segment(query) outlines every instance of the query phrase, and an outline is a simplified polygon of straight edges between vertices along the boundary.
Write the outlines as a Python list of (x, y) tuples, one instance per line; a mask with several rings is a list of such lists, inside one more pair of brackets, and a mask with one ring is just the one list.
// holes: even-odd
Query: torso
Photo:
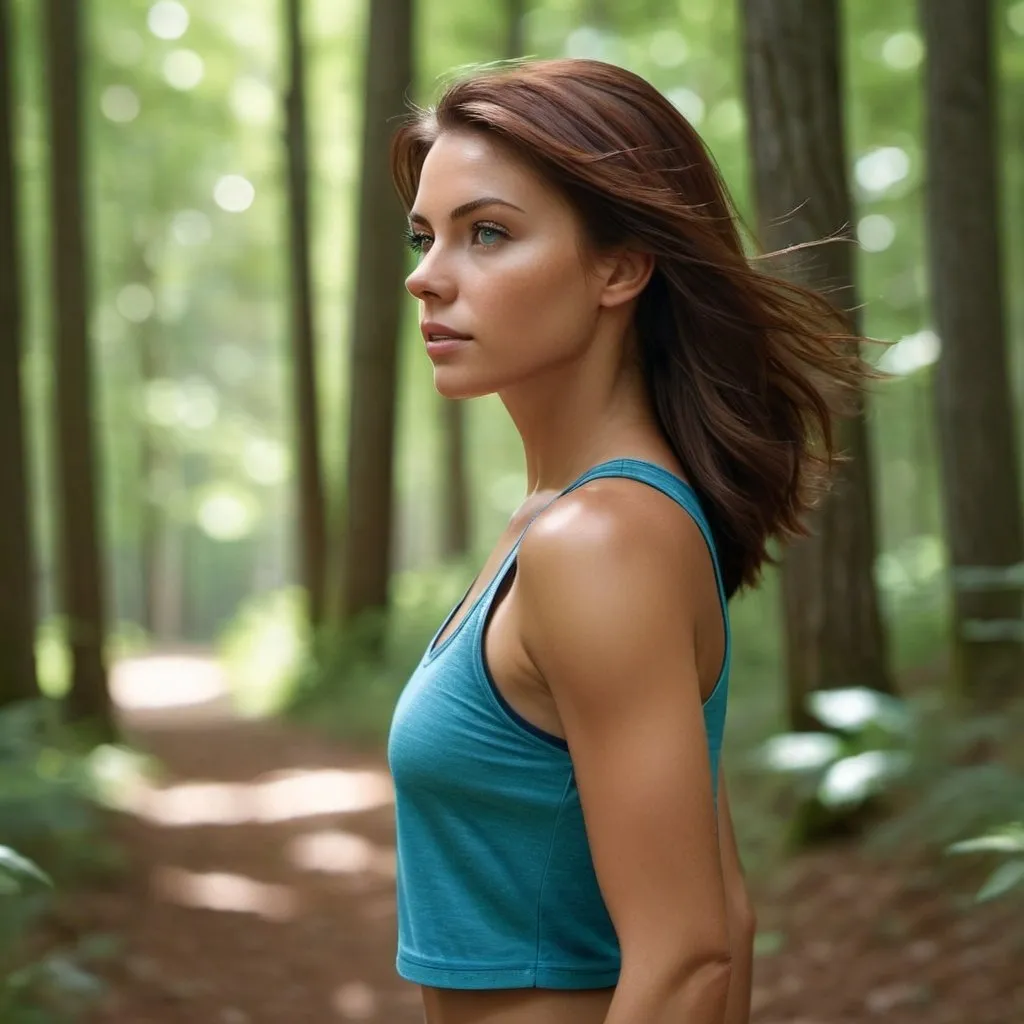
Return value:
[[(423, 987), (422, 991), (426, 1024), (604, 1024), (614, 989), (573, 991), (538, 989), (514, 989), (479, 991)], [(511, 573), (503, 591), (496, 595), (485, 637), (484, 646), (487, 663), (497, 688), (516, 712), (548, 733), (564, 738), (564, 732), (552, 695), (520, 642), (517, 620), (515, 573)], [(480, 594), (486, 589), (526, 525), (555, 495), (534, 498), (516, 513), (463, 602), (436, 640), (438, 646), (455, 631)], [(700, 602), (708, 609), (707, 624), (701, 631), (710, 642), (699, 646), (701, 678), (705, 698), (713, 686), (721, 663), (724, 645), (718, 601), (713, 574), (700, 584), (707, 587), (707, 600)], [(621, 486), (621, 481), (597, 481), (590, 486)], [(645, 498), (660, 500), (653, 491)]]

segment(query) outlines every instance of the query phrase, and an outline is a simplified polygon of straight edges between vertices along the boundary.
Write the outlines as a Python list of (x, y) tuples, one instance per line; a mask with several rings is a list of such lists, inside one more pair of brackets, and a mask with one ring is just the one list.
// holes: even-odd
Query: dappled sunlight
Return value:
[(328, 873), (351, 874), (370, 872), (393, 877), (395, 873), (395, 855), (393, 849), (378, 846), (358, 834), (337, 830), (328, 830), (299, 836), (288, 845), (287, 856), (294, 865), (305, 870)]
[(194, 782), (158, 789), (141, 785), (126, 794), (121, 807), (141, 818), (162, 826), (183, 827), (204, 825), (271, 824), (321, 815), (359, 812), (386, 806), (393, 801), (392, 783), (384, 771), (331, 769), (275, 771), (247, 783)]
[(241, 875), (215, 872), (201, 873), (170, 867), (157, 867), (152, 876), (152, 888), (161, 899), (184, 906), (230, 912), (251, 913), (264, 918), (279, 921), (289, 920), (295, 917), (298, 909), (298, 900), (293, 890), (286, 886), (260, 882)]
[(210, 702), (227, 695), (222, 668), (208, 657), (180, 655), (166, 655), (127, 660), (116, 664), (111, 673), (110, 687), (114, 701), (121, 707), (129, 711), (191, 706)]
[(344, 985), (338, 988), (332, 996), (332, 1006), (343, 1019), (350, 1020), (358, 1020), (370, 1018), (375, 1015), (378, 1007), (378, 998), (372, 988), (364, 982), (356, 981)]

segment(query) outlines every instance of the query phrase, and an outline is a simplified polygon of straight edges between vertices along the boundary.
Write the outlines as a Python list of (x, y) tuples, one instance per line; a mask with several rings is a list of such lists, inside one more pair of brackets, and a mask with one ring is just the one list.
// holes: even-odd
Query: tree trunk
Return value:
[(515, 59), (525, 56), (526, 42), (524, 33), (525, 27), (526, 0), (506, 0), (506, 18), (507, 32), (505, 44), (505, 59)]
[(314, 630), (323, 623), (326, 594), (327, 546), (325, 500), (319, 440), (319, 407), (316, 378), (316, 349), (310, 257), (307, 124), (305, 94), (305, 68), (301, 10), (301, 0), (286, 0), (287, 34), (290, 56), (290, 85), (286, 101), (289, 204), (292, 327), (293, 333), (293, 396), (298, 457), (298, 492), (301, 578), (307, 593), (309, 618)]
[(21, 380), (22, 339), (20, 245), (17, 216), (15, 144), (15, 103), (12, 66), (14, 48), (10, 32), (11, 14), (8, 0), (0, 0), (0, 496), (0, 633), (0, 705), (38, 696), (34, 652), (35, 630), (35, 595)]
[(996, 706), (1022, 691), (1024, 625), (1021, 621), (1021, 586), (1007, 578), (1006, 569), (1024, 561), (1024, 549), (1012, 393), (1007, 355), (1000, 250), (992, 44), (993, 10), (989, 0), (928, 0), (920, 4), (920, 18), (926, 45), (925, 63), (928, 257), (934, 317), (942, 348), (934, 379), (939, 433), (943, 507), (954, 582), (955, 673), (960, 689), (980, 706)]
[[(836, 0), (745, 0), (745, 83), (761, 242), (773, 251), (839, 233), (848, 234), (853, 214), (846, 173), (839, 62), (839, 29)], [(867, 429), (862, 416), (836, 424), (841, 447), (851, 458), (839, 469), (832, 492), (811, 520), (813, 535), (795, 544), (786, 554), (782, 572), (789, 716), (794, 729), (814, 725), (805, 707), (806, 695), (813, 690), (858, 685), (891, 692), (885, 640), (873, 577), (876, 537)], [(790, 261), (785, 271), (799, 282), (828, 292), (839, 307), (855, 310), (853, 244), (835, 241)]]
[(412, 79), (412, 0), (376, 0), (370, 7), (369, 41), (365, 69), (365, 103), (359, 207), (359, 245), (353, 331), (350, 349), (350, 398), (347, 470), (347, 514), (342, 548), (345, 558), (339, 613), (344, 621), (370, 609), (386, 609), (391, 561), (393, 510), (393, 460), (397, 381), (397, 363), (404, 256), (401, 239), (405, 216), (388, 174), (388, 153), (394, 118), (405, 110), (405, 95)]
[(84, 178), (81, 141), (81, 47), (84, 0), (46, 0), (46, 62), (49, 98), (52, 210), (51, 264), (55, 321), (55, 373), (57, 465), (62, 599), (72, 663), (72, 685), (66, 706), (72, 719), (89, 721), (101, 734), (112, 734), (113, 727), (104, 661), (104, 623), (93, 437), (92, 380), (88, 339), (88, 300), (83, 193)]

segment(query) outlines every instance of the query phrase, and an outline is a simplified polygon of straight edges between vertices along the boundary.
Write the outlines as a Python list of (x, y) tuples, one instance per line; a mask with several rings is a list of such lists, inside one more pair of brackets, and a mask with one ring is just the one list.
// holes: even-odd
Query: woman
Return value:
[(397, 794), (399, 973), (421, 985), (428, 1024), (737, 1024), (749, 1017), (753, 919), (738, 860), (720, 760), (730, 657), (727, 599), (759, 577), (769, 539), (794, 535), (831, 455), (830, 392), (856, 392), (865, 371), (836, 311), (822, 298), (751, 269), (725, 189), (696, 132), (647, 82), (622, 69), (586, 59), (523, 63), (451, 84), (435, 109), (419, 112), (399, 129), (393, 145), (393, 177), (409, 212), (410, 243), (421, 256), (406, 285), (420, 305), (422, 331), (439, 393), (455, 400), (497, 392), (523, 439), (529, 492), (475, 582), (432, 641), (397, 705), (388, 749)]

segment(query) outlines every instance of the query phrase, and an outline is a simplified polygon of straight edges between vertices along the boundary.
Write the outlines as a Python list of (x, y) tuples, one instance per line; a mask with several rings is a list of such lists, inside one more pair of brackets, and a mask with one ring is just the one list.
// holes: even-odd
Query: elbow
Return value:
[(680, 1014), (680, 1019), (709, 1020), (719, 1020), (727, 1004), (733, 968), (733, 959), (731, 953), (724, 949), (695, 958), (690, 957), (665, 965), (663, 970), (657, 972), (660, 984), (656, 982), (652, 987), (660, 992), (659, 1004)]
[(736, 899), (730, 909), (729, 918), (729, 926), (730, 946), (735, 956), (737, 949), (745, 949), (753, 944), (757, 929), (757, 918), (755, 908), (745, 893), (742, 898)]

